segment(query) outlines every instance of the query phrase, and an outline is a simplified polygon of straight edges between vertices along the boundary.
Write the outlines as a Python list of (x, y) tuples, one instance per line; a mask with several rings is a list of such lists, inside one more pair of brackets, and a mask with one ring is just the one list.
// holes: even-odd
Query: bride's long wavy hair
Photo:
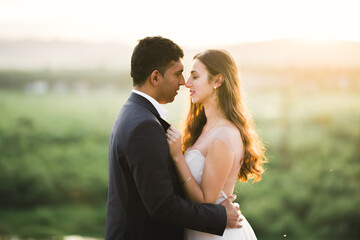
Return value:
[[(194, 56), (193, 60), (198, 59), (205, 65), (209, 73), (209, 82), (214, 80), (214, 76), (220, 74), (224, 77), (224, 82), (219, 88), (215, 89), (218, 101), (217, 102), (225, 117), (235, 125), (239, 130), (242, 138), (244, 150), (243, 162), (237, 178), (240, 181), (245, 182), (249, 179), (253, 178), (255, 182), (261, 180), (261, 175), (264, 171), (263, 164), (268, 161), (265, 156), (265, 149), (260, 139), (254, 129), (252, 118), (247, 112), (244, 107), (242, 100), (239, 72), (236, 63), (231, 54), (224, 50), (207, 50)], [(199, 103), (193, 104), (191, 101), (190, 109), (186, 119), (182, 147), (183, 151), (194, 145), (201, 133), (207, 121), (203, 105)]]

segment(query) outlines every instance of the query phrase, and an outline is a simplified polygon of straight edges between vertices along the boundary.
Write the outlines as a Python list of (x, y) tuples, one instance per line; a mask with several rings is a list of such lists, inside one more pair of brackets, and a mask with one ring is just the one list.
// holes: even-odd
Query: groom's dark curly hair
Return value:
[(183, 58), (184, 54), (182, 48), (169, 39), (158, 36), (148, 37), (140, 40), (138, 44), (135, 48), (132, 55), (131, 62), (131, 76), (133, 79), (133, 85), (141, 86), (145, 81), (148, 76), (155, 70), (157, 70), (163, 75), (172, 62), (170, 61), (177, 61), (182, 58)]

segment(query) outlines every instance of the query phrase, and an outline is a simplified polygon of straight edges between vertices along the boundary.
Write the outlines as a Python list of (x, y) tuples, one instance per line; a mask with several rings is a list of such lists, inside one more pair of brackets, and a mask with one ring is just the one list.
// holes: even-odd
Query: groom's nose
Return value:
[(180, 78), (179, 79), (179, 85), (184, 85), (185, 84), (185, 80), (183, 75), (181, 74)]

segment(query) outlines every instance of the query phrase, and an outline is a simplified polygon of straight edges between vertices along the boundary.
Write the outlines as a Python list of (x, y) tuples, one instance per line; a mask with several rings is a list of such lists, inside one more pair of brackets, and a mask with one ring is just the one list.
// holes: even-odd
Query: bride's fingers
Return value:
[(169, 135), (174, 135), (174, 134), (169, 128), (166, 133), (167, 137)]
[(176, 138), (170, 135), (167, 136), (168, 140), (170, 140), (171, 142), (175, 142), (176, 140)]
[(172, 136), (175, 138), (179, 138), (180, 136), (180, 135), (174, 132), (168, 130), (167, 133), (167, 135)]
[(167, 132), (167, 134), (176, 134), (170, 129), (168, 129)]
[(176, 134), (180, 134), (180, 133), (174, 126), (172, 129)]
[(172, 144), (174, 142), (169, 138), (167, 138), (167, 140), (168, 144)]
[(166, 137), (169, 138), (167, 137), (173, 136), (174, 137), (173, 133), (168, 130), (166, 133)]
[(170, 130), (177, 134), (180, 134), (180, 132), (172, 125), (167, 129)]
[(175, 135), (179, 133), (177, 132), (175, 128), (175, 130), (171, 128), (170, 128), (166, 131)]
[(172, 137), (175, 139), (176, 139), (180, 138), (176, 135), (172, 133), (168, 133), (167, 136)]

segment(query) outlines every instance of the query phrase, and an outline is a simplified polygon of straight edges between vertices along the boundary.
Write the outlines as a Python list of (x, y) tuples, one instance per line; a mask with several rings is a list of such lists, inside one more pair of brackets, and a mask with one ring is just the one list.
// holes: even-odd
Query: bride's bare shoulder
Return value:
[(218, 142), (219, 144), (219, 140), (224, 143), (232, 150), (240, 143), (241, 139), (239, 131), (234, 124), (225, 122), (225, 123), (215, 129), (214, 130), (212, 135), (209, 140), (209, 144)]
[(215, 138), (218, 137), (231, 140), (234, 140), (234, 138), (241, 138), (239, 130), (236, 126), (236, 125), (231, 122), (227, 120), (223, 122), (223, 124), (216, 129), (214, 136)]

